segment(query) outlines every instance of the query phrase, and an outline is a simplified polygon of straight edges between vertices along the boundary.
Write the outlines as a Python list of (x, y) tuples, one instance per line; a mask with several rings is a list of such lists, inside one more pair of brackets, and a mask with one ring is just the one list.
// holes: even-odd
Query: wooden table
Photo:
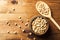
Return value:
[[(35, 15), (36, 16), (40, 15), (37, 11), (35, 7), (36, 2), (40, 0), (26, 0), (22, 1), (18, 0), (16, 1), (19, 1), (19, 4), (11, 4), (11, 2), (12, 1), (8, 0), (8, 4), (5, 5), (5, 8), (3, 8), (3, 11), (0, 11), (0, 40), (20, 40), (22, 38), (24, 40), (34, 40), (32, 39), (36, 38), (36, 40), (60, 40), (60, 32), (54, 24), (48, 19), (49, 21), (49, 29), (46, 34), (42, 36), (38, 36), (33, 34), (32, 36), (28, 36), (28, 33), (23, 33), (21, 30), (21, 29), (20, 29), (16, 26), (15, 25), (16, 22), (17, 24), (22, 26), (22, 29), (27, 29), (29, 30), (29, 26), (26, 27), (25, 24), (27, 21), (28, 19), (30, 23), (31, 17), (32, 19)], [(42, 0), (47, 3), (51, 9), (51, 12), (53, 17), (60, 26), (60, 0)], [(19, 20), (20, 15), (22, 18), (23, 22), (23, 24), (21, 20)], [(7, 21), (9, 21), (10, 25), (7, 25), (7, 23), (6, 25)], [(19, 32), (16, 34), (12, 33), (15, 31)], [(8, 31), (11, 32), (9, 35)], [(15, 8), (15, 10), (12, 9)]]

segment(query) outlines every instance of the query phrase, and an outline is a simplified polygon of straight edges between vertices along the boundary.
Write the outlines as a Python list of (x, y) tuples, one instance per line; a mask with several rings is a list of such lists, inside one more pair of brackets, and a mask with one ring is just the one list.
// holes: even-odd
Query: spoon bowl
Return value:
[(45, 17), (51, 17), (51, 11), (48, 5), (45, 3), (41, 1), (40, 1), (36, 3), (36, 8), (39, 13)]

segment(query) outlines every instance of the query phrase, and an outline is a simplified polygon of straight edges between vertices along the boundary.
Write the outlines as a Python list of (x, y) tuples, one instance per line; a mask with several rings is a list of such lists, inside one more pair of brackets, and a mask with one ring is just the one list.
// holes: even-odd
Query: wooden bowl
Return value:
[[(42, 16), (36, 16), (32, 18), (29, 24), (30, 29), (32, 32), (33, 33), (37, 35), (42, 35), (46, 33), (49, 27), (48, 21), (47, 18), (46, 18)], [(32, 27), (32, 23), (37, 17), (45, 19), (47, 22), (46, 24), (47, 26), (46, 30), (44, 30), (45, 32), (41, 34), (37, 33), (35, 33)]]

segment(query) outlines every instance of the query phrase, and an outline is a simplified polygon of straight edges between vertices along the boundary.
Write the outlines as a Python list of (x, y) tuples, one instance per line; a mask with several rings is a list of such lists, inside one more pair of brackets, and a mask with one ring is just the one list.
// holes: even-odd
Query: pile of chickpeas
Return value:
[(45, 34), (48, 28), (48, 24), (46, 19), (42, 17), (36, 17), (32, 22), (32, 29), (35, 34), (37, 34), (41, 35)]
[(39, 5), (39, 1), (37, 4), (37, 8), (39, 11), (41, 13), (45, 15), (48, 15), (50, 10), (48, 6), (46, 6), (48, 5), (43, 3), (45, 2), (40, 2), (40, 3)]

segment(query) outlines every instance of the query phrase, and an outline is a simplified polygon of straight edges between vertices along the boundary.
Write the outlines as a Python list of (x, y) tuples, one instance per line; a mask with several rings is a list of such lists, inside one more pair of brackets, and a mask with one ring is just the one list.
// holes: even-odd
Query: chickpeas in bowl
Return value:
[(37, 17), (33, 17), (30, 23), (29, 27), (30, 27), (32, 32), (37, 35), (42, 35), (46, 33), (49, 27), (49, 26), (48, 22), (46, 18), (42, 16), (35, 16)]

